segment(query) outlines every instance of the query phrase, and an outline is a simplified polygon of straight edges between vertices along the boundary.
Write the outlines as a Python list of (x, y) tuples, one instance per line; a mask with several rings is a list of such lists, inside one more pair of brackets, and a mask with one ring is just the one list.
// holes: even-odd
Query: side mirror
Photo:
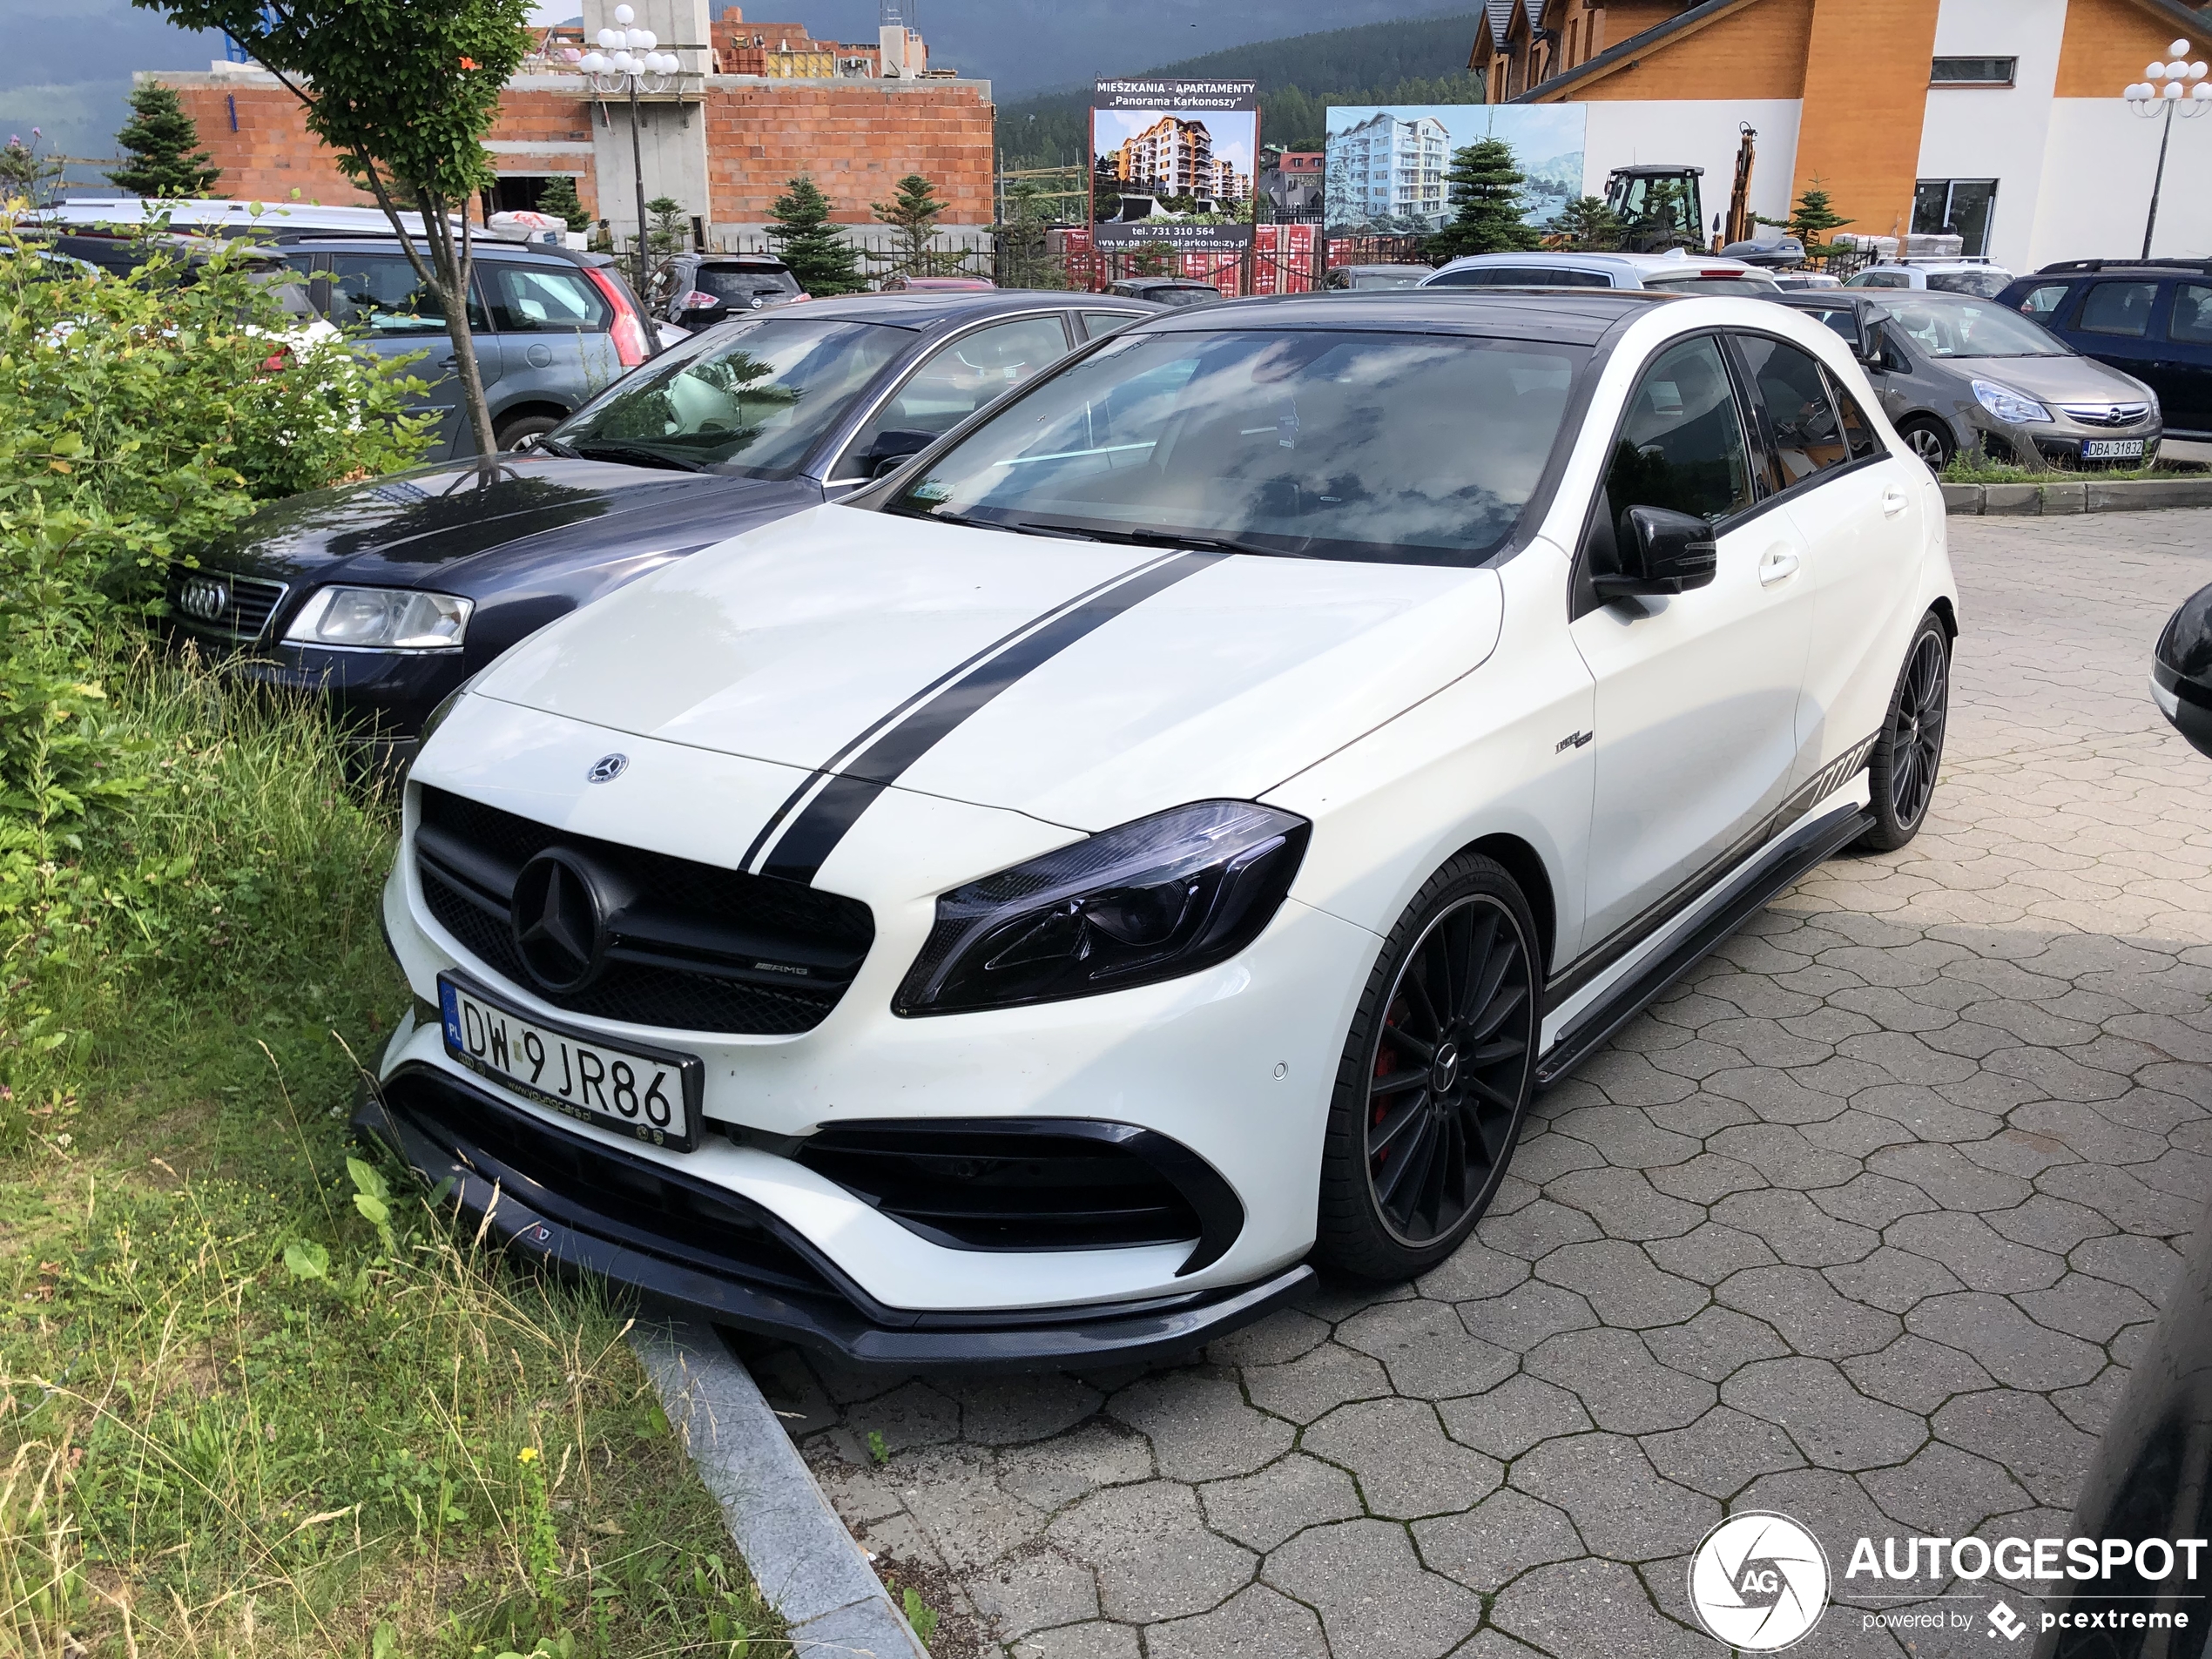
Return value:
[(1591, 580), (1597, 597), (1604, 603), (1629, 597), (1675, 595), (1711, 583), (1716, 570), (1716, 547), (1710, 524), (1702, 517), (1659, 508), (1636, 505), (1622, 513), (1615, 541), (1622, 569), (1618, 573), (1595, 574)]
[(881, 478), (909, 458), (935, 442), (939, 434), (918, 429), (887, 428), (879, 433), (861, 458), (863, 469), (871, 478)]

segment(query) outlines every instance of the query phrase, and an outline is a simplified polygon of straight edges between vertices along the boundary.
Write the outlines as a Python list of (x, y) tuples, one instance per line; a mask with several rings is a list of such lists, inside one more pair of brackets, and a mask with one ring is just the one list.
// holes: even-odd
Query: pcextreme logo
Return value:
[(1810, 1532), (1791, 1517), (1768, 1512), (1744, 1512), (1725, 1520), (1709, 1532), (1692, 1557), (1689, 1576), (1689, 1602), (1710, 1635), (1727, 1645), (1748, 1652), (1777, 1652), (1794, 1644), (1812, 1630), (1828, 1604), (1831, 1573), (1824, 1550)]

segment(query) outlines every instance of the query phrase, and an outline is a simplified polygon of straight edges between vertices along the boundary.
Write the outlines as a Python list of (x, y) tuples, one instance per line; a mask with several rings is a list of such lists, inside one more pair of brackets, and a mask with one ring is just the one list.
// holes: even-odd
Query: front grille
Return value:
[(287, 584), (273, 580), (179, 565), (172, 570), (165, 593), (172, 617), (180, 625), (194, 632), (243, 643), (258, 642), (287, 590)]
[(984, 1251), (1089, 1250), (1208, 1239), (1224, 1249), (1242, 1226), (1242, 1207), (1218, 1173), (1177, 1142), (1132, 1126), (1078, 1120), (876, 1121), (830, 1126), (808, 1138), (792, 1156), (927, 1240), (954, 1248)]
[(2084, 424), (2116, 428), (2134, 425), (2148, 418), (2151, 406), (2146, 401), (2116, 404), (2060, 405), (2061, 412), (2073, 420)]
[[(440, 924), (495, 974), (579, 1014), (644, 1025), (731, 1034), (794, 1035), (813, 1028), (838, 1003), (873, 944), (873, 918), (865, 903), (779, 878), (750, 874), (563, 832), (434, 787), (423, 787), (415, 842), (416, 864), (427, 905)], [(549, 990), (530, 974), (515, 941), (509, 908), (516, 879), (531, 857), (555, 846), (577, 856), (616, 902), (608, 912), (604, 965), (596, 978), (575, 990)]]
[(836, 1295), (838, 1291), (806, 1258), (784, 1241), (757, 1206), (734, 1194), (671, 1173), (647, 1161), (549, 1129), (447, 1083), (428, 1069), (400, 1071), (384, 1088), (386, 1099), (449, 1150), (460, 1146), (478, 1164), (487, 1157), (539, 1190), (516, 1189), (516, 1197), (549, 1218), (679, 1262), (802, 1295)]

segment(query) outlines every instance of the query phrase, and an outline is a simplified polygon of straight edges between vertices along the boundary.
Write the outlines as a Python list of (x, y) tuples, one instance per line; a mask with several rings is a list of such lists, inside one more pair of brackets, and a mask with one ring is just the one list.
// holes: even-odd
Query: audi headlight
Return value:
[(286, 641), (300, 644), (415, 651), (458, 648), (462, 644), (474, 602), (469, 598), (418, 590), (374, 588), (327, 587), (313, 593), (286, 630)]
[(2048, 409), (2040, 402), (2000, 384), (1977, 379), (1971, 383), (1974, 395), (1983, 408), (2001, 421), (2015, 425), (2036, 422), (2049, 422), (2054, 419)]
[(894, 1000), (894, 1013), (908, 1016), (1001, 1008), (1096, 995), (1186, 974), (1233, 956), (1258, 936), (1276, 913), (1297, 872), (1312, 826), (1302, 818), (1255, 803), (1215, 799), (1184, 806), (1101, 833), (941, 895), (934, 929)]

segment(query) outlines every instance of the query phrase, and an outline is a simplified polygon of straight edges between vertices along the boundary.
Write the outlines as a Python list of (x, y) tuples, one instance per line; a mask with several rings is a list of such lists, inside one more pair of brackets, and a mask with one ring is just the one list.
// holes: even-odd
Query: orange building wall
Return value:
[(1892, 234), (1909, 230), (1937, 19), (1935, 0), (1814, 0), (1807, 54), (1793, 200), (1818, 176), (1835, 211), (1859, 233)]
[(871, 222), (870, 203), (892, 199), (897, 179), (912, 172), (929, 177), (948, 205), (947, 224), (981, 225), (993, 222), (992, 184), (994, 111), (976, 86), (914, 84), (912, 90), (890, 90), (881, 82), (797, 82), (715, 89), (706, 106), (709, 186), (716, 223), (760, 223), (793, 176), (806, 172), (833, 201), (833, 219), (846, 223)]
[[(374, 207), (374, 198), (341, 172), (332, 154), (307, 132), (300, 103), (284, 88), (250, 82), (234, 88), (189, 84), (177, 87), (180, 103), (197, 125), (200, 145), (222, 172), (213, 193), (237, 199)], [(551, 91), (506, 91), (489, 139), (576, 143), (574, 155), (493, 155), (499, 172), (536, 175), (574, 174), (580, 199), (587, 211), (596, 212), (589, 107), (584, 100)]]
[[(2067, 13), (2054, 94), (2060, 98), (2117, 97), (2123, 87), (2141, 79), (2144, 68), (2149, 62), (2164, 60), (2168, 45), (2177, 37), (2174, 23), (2152, 15), (2129, 0), (2070, 0)], [(2209, 17), (2201, 34), (2182, 36), (2192, 40), (2192, 57), (2212, 58), (2212, 23)]]
[[(1757, 0), (1702, 28), (1662, 43), (1626, 65), (1568, 90), (1566, 96), (1575, 101), (1622, 100), (1698, 100), (1724, 98), (1794, 98), (1804, 95), (1815, 0)], [(1607, 31), (1612, 46), (1627, 37), (1624, 16), (1631, 8), (1617, 5), (1608, 9)], [(1925, 67), (1919, 84), (1925, 91)]]

